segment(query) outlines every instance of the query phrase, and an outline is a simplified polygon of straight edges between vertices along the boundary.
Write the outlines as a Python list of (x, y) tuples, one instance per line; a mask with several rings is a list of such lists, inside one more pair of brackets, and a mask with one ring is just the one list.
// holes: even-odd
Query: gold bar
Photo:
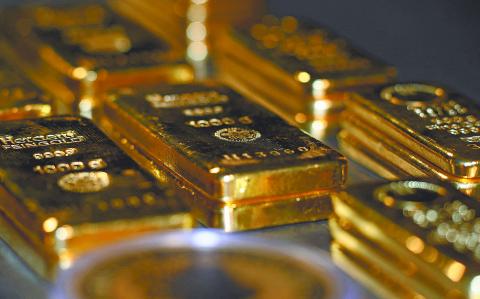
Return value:
[(314, 121), (325, 120), (326, 116), (336, 115), (343, 107), (345, 92), (350, 90), (378, 84), (383, 84), (392, 80), (396, 73), (394, 68), (366, 55), (350, 46), (346, 41), (323, 27), (300, 21), (292, 17), (277, 18), (272, 16), (265, 16), (262, 21), (248, 28), (240, 28), (223, 35), (218, 45), (218, 61), (221, 79), (244, 93), (248, 92), (256, 95), (255, 100), (264, 105), (290, 122), (299, 124), (310, 130), (309, 126), (318, 127), (319, 123)]
[[(341, 148), (346, 151), (348, 156), (385, 178), (390, 179), (396, 179), (410, 177), (431, 177), (450, 182), (459, 190), (475, 198), (479, 198), (479, 182), (478, 178), (467, 178), (455, 176), (445, 171), (412, 151), (404, 145), (393, 140), (389, 136), (378, 131), (377, 128), (364, 122), (356, 116), (346, 113), (344, 116), (343, 124), (344, 130), (339, 134), (338, 138)], [(362, 156), (352, 152), (364, 152)], [(376, 160), (376, 164), (372, 163), (372, 160)]]
[(9, 65), (2, 59), (0, 59), (0, 121), (9, 120), (42, 117), (49, 116), (54, 113), (54, 104), (51, 97), (40, 90), (28, 80), (13, 67)]
[(350, 134), (345, 130), (341, 130), (337, 136), (339, 151), (348, 157), (364, 166), (385, 179), (394, 180), (411, 176), (394, 166), (383, 161), (378, 155), (374, 154), (356, 138)]
[(480, 179), (478, 153), (480, 134), (479, 108), (473, 101), (461, 95), (438, 86), (420, 83), (398, 83), (391, 85), (384, 86), (372, 92), (351, 95), (348, 108), (349, 113), (357, 118), (359, 122), (374, 128), (385, 136), (389, 137), (385, 140), (400, 144), (407, 149), (413, 155), (431, 164), (447, 176), (474, 183)]
[(412, 179), (399, 181), (356, 186), (332, 195), (332, 200), (335, 216), (329, 224), (336, 242), (353, 254), (360, 256), (366, 261), (374, 262), (381, 271), (392, 277), (412, 291), (420, 293), (426, 298), (446, 297), (451, 298), (475, 298), (478, 294), (478, 275), (480, 267), (480, 257), (476, 254), (477, 240), (472, 236), (476, 234), (476, 222), (480, 223), (480, 203), (442, 183)]
[(198, 217), (205, 224), (232, 230), (245, 229), (303, 221), (319, 220), (328, 214), (328, 203), (324, 203), (326, 195), (344, 184), (346, 176), (346, 161), (341, 155), (295, 128), (288, 125), (270, 112), (251, 102), (229, 89), (211, 82), (204, 82), (190, 85), (159, 86), (146, 90), (121, 90), (111, 95), (109, 100), (105, 101), (105, 115), (117, 130), (158, 165), (164, 165), (175, 177), (179, 178), (185, 188), (193, 190), (193, 197), (200, 197), (194, 203), (194, 209), (205, 211)]
[[(73, 117), (55, 117), (31, 120), (4, 122), (0, 130), (0, 167), (2, 182), (0, 207), (4, 218), (3, 222), (9, 223), (9, 228), (2, 236), (14, 249), (33, 268), (43, 276), (53, 276), (55, 265), (66, 266), (80, 255), (97, 247), (122, 238), (160, 229), (175, 228), (189, 228), (193, 226), (193, 220), (184, 201), (175, 197), (167, 185), (158, 183), (138, 167), (136, 163), (102, 133), (89, 120)], [(38, 257), (32, 257), (31, 250), (38, 253)], [(25, 244), (31, 244), (32, 249), (25, 248)]]
[(220, 35), (224, 33), (231, 26), (241, 26), (252, 23), (264, 14), (267, 1), (261, 0), (229, 1), (219, 0), (202, 1), (186, 0), (170, 0), (156, 1), (144, 0), (140, 1), (124, 0), (109, 0), (109, 5), (116, 10), (142, 24), (151, 31), (156, 33), (176, 47), (185, 51), (187, 61), (195, 68), (195, 77), (202, 79), (216, 77), (216, 70), (212, 63), (212, 55), (216, 55), (214, 47)]
[[(25, 66), (28, 72), (42, 86), (55, 93), (57, 84), (74, 93), (64, 101), (80, 101), (74, 104), (74, 111), (79, 109), (88, 111), (95, 102), (100, 92), (121, 86), (159, 82), (191, 81), (193, 77), (193, 70), (184, 62), (184, 52), (172, 49), (166, 42), (129, 19), (118, 14), (105, 5), (97, 4), (80, 4), (67, 6), (38, 6), (7, 10), (4, 14), (7, 38), (12, 44), (16, 60), (34, 61), (32, 66)], [(43, 78), (44, 72), (49, 75)]]

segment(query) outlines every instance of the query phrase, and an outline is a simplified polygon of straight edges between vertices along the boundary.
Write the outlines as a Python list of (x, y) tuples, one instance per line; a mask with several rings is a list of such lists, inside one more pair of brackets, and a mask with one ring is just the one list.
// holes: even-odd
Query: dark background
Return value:
[(312, 19), (326, 25), (351, 40), (353, 44), (397, 67), (400, 80), (419, 80), (444, 84), (466, 94), (475, 99), (479, 98), (480, 92), (480, 0), (405, 0), (397, 1), (373, 0), (269, 0), (270, 8), (275, 14), (300, 16)]

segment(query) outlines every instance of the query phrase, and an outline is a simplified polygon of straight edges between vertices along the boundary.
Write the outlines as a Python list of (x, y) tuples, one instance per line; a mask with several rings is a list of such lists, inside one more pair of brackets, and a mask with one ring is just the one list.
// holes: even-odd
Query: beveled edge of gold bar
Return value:
[[(396, 224), (396, 219), (390, 219), (383, 213), (374, 208), (369, 208), (364, 199), (358, 199), (348, 192), (356, 192), (363, 198), (367, 187), (373, 192), (373, 188), (395, 183), (396, 182), (385, 182), (381, 183), (368, 185), (364, 184), (352, 187), (346, 190), (332, 195), (332, 204), (334, 212), (337, 218), (343, 219), (365, 239), (381, 247), (384, 251), (388, 251), (395, 256), (400, 257), (408, 256), (410, 261), (414, 264), (424, 277), (433, 283), (443, 286), (448, 286), (452, 289), (459, 287), (463, 289), (468, 287), (469, 282), (475, 275), (475, 271), (472, 267), (478, 270), (478, 265), (472, 265), (464, 268), (463, 272), (452, 272), (448, 271), (451, 266), (455, 264), (464, 264), (465, 260), (457, 261), (461, 254), (451, 248), (440, 245), (436, 246), (423, 241), (423, 250), (418, 252), (413, 251), (408, 247), (409, 241), (413, 238), (421, 240), (409, 227), (402, 227)], [(469, 198), (450, 187), (444, 184), (439, 184), (445, 189), (464, 198)], [(413, 178), (412, 181), (433, 182), (430, 184), (436, 184), (440, 182), (433, 180), (421, 180)], [(451, 275), (462, 275), (456, 280), (452, 279)], [(433, 253), (436, 259), (432, 262), (430, 257)]]
[[(13, 105), (9, 108), (0, 109), (0, 120), (15, 120), (27, 118), (31, 118), (46, 117), (50, 116), (56, 112), (57, 108), (53, 100), (52, 94), (44, 92), (41, 88), (37, 86), (29, 79), (27, 74), (22, 73), (20, 70), (16, 70), (17, 65), (15, 60), (11, 56), (12, 49), (8, 46), (8, 41), (0, 33), (0, 55), (2, 55), (1, 60), (5, 61), (5, 66), (12, 69), (17, 72), (18, 72), (23, 82), (19, 82), (19, 86), (14, 87), (23, 89), (24, 85), (32, 88), (36, 95), (24, 105), (20, 106)], [(10, 87), (0, 87), (0, 91), (5, 88), (7, 89)]]
[(369, 261), (350, 251), (333, 240), (330, 247), (331, 256), (334, 263), (376, 295), (381, 298), (413, 298), (419, 294), (409, 289), (408, 285), (403, 285), (396, 279), (390, 276), (380, 269), (375, 261)]
[[(107, 118), (101, 118), (101, 128), (143, 168), (159, 180), (176, 185), (178, 194), (189, 202), (192, 212), (199, 222), (210, 227), (219, 228), (229, 232), (257, 229), (266, 227), (321, 220), (329, 217), (331, 213), (331, 203), (329, 195), (333, 190), (326, 190), (310, 196), (295, 196), (279, 199), (260, 198), (246, 203), (223, 203), (210, 197), (193, 185), (167, 170), (153, 157), (138, 147), (138, 141), (126, 138), (122, 128), (113, 126)], [(292, 215), (287, 219), (285, 213)]]
[[(431, 281), (414, 267), (410, 261), (403, 256), (397, 255), (383, 248), (379, 248), (375, 243), (365, 237), (347, 222), (349, 221), (342, 218), (331, 217), (329, 220), (329, 227), (335, 244), (340, 248), (344, 249), (343, 253), (354, 257), (354, 261), (366, 264), (373, 265), (373, 269), (369, 268), (369, 272), (362, 272), (359, 268), (355, 269), (360, 276), (367, 281), (376, 285), (380, 282), (374, 282), (374, 279), (379, 279), (378, 273), (384, 274), (380, 277), (382, 282), (388, 282), (401, 289), (393, 289), (398, 296), (398, 291), (402, 291), (407, 294), (414, 294), (419, 293), (425, 296), (425, 298), (439, 298), (447, 292), (452, 290), (450, 285), (439, 284)], [(386, 288), (384, 284), (380, 291), (386, 292), (393, 291)], [(350, 261), (351, 265), (356, 262)], [(378, 291), (374, 288), (373, 291)], [(371, 272), (377, 272), (376, 274)]]
[(48, 252), (45, 251), (43, 246), (34, 242), (28, 237), (23, 234), (15, 225), (11, 223), (9, 219), (3, 215), (0, 215), (0, 237), (5, 243), (19, 259), (23, 263), (37, 275), (43, 278), (49, 278), (54, 276), (54, 267), (57, 261), (57, 257)]
[(356, 136), (359, 146), (363, 147), (366, 151), (371, 152), (380, 157), (385, 161), (411, 176), (418, 177), (425, 177), (429, 176), (438, 178), (442, 180), (451, 182), (463, 189), (468, 189), (475, 185), (480, 183), (480, 178), (468, 178), (455, 176), (447, 172), (428, 161), (414, 152), (410, 151), (407, 147), (392, 140), (385, 135), (381, 133), (375, 128), (363, 122), (356, 117), (345, 114), (343, 125), (344, 129), (352, 136)]
[[(259, 74), (247, 68), (239, 69), (236, 71), (231, 71), (219, 70), (219, 79), (227, 85), (233, 88), (253, 101), (265, 107), (287, 121), (288, 123), (306, 128), (309, 122), (321, 121), (329, 118), (328, 123), (335, 123), (339, 122), (333, 118), (338, 117), (344, 106), (344, 100), (346, 97), (346, 92), (339, 92), (326, 94), (321, 97), (316, 97), (307, 94), (301, 95), (297, 95), (286, 92), (282, 85), (272, 85), (270, 77), (259, 76)], [(240, 65), (236, 65), (232, 60), (220, 58), (216, 58), (226, 69), (231, 70), (241, 67)], [(317, 106), (322, 107), (319, 110)]]
[[(165, 165), (171, 174), (181, 178), (185, 181), (191, 181), (186, 175), (192, 176), (191, 172), (197, 178), (195, 185), (202, 184), (201, 188), (208, 197), (214, 197), (218, 200), (226, 202), (238, 203), (239, 200), (247, 200), (252, 197), (258, 197), (258, 195), (253, 196), (252, 192), (248, 193), (244, 192), (237, 192), (236, 184), (241, 184), (242, 180), (247, 181), (252, 181), (252, 173), (259, 173), (263, 175), (255, 179), (264, 180), (267, 175), (275, 175), (285, 176), (285, 172), (289, 174), (293, 169), (300, 173), (312, 175), (312, 171), (316, 174), (325, 176), (325, 172), (329, 173), (332, 177), (322, 187), (318, 186), (314, 189), (303, 187), (301, 191), (295, 191), (295, 193), (283, 194), (274, 193), (270, 194), (263, 194), (260, 196), (267, 196), (272, 199), (279, 198), (285, 198), (295, 196), (306, 196), (315, 195), (327, 189), (332, 189), (339, 188), (345, 184), (346, 179), (347, 163), (346, 158), (334, 150), (323, 144), (322, 145), (334, 154), (336, 159), (328, 161), (312, 161), (306, 165), (300, 165), (283, 167), (278, 169), (269, 169), (258, 172), (249, 172), (239, 173), (238, 175), (212, 172), (201, 168), (193, 163), (186, 157), (180, 154), (170, 145), (164, 142), (153, 132), (149, 129), (144, 127), (140, 122), (115, 103), (115, 97), (105, 100), (104, 107), (105, 115), (113, 122), (117, 124), (123, 124), (123, 134), (135, 143), (146, 153), (155, 159), (158, 164)], [(178, 158), (168, 161), (162, 160), (157, 157), (173, 157)], [(187, 175), (179, 173), (179, 169), (189, 169)], [(204, 189), (206, 185), (210, 189)]]
[(190, 229), (194, 227), (194, 220), (190, 212), (177, 212), (177, 213), (166, 215), (153, 215), (130, 221), (120, 219), (103, 223), (86, 223), (73, 226), (65, 225), (58, 228), (53, 232), (49, 234), (46, 243), (52, 244), (58, 257), (60, 267), (67, 267), (73, 263), (78, 257), (97, 248), (111, 243), (126, 238), (156, 231), (174, 229)]
[(341, 152), (355, 161), (382, 177), (389, 180), (397, 180), (401, 178), (405, 178), (411, 176), (394, 166), (390, 164), (386, 163), (373, 154), (362, 145), (360, 141), (345, 130), (341, 130), (337, 135), (337, 139), (339, 148)]
[[(349, 94), (347, 111), (363, 121), (362, 122), (367, 123), (389, 136), (389, 139), (395, 139), (399, 143), (401, 142), (413, 152), (434, 164), (450, 176), (454, 176), (474, 179), (480, 178), (477, 170), (480, 160), (470, 159), (470, 160), (455, 155), (455, 150), (439, 144), (432, 139), (413, 130), (405, 121), (401, 121), (392, 114), (377, 106), (374, 102), (379, 96), (377, 91), (375, 94), (359, 92)], [(435, 87), (442, 90), (447, 97), (459, 97), (459, 95), (438, 85), (420, 82), (416, 83), (406, 82), (400, 82), (381, 86), (378, 90), (401, 84), (422, 85)], [(375, 97), (375, 100), (369, 100), (369, 96)]]
[[(348, 51), (356, 53), (374, 63), (370, 68), (363, 70), (349, 71), (339, 71), (339, 73), (346, 73), (343, 77), (338, 74), (332, 75), (331, 72), (318, 73), (315, 71), (306, 72), (306, 68), (298, 69), (296, 73), (290, 74), (280, 66), (268, 60), (269, 58), (261, 53), (255, 45), (253, 39), (248, 35), (237, 28), (229, 31), (221, 36), (218, 45), (221, 55), (225, 56), (239, 64), (254, 65), (264, 74), (272, 80), (287, 89), (291, 93), (298, 95), (300, 92), (306, 94), (314, 94), (320, 90), (322, 93), (349, 89), (361, 86), (376, 85), (387, 83), (392, 81), (396, 75), (396, 69), (384, 63), (370, 55), (366, 55), (350, 46), (346, 46)], [(328, 34), (337, 38), (341, 38), (328, 29)]]
[[(166, 61), (163, 63), (158, 63), (145, 66), (132, 67), (119, 70), (112, 70), (102, 67), (90, 67), (86, 65), (76, 65), (69, 62), (57, 52), (53, 46), (43, 41), (33, 33), (27, 37), (16, 36), (9, 38), (16, 51), (20, 50), (23, 59), (30, 60), (42, 61), (44, 65), (43, 68), (24, 68), (30, 70), (31, 76), (35, 77), (34, 81), (38, 81), (40, 86), (46, 86), (48, 90), (55, 94), (55, 89), (59, 86), (66, 89), (71, 89), (75, 97), (90, 96), (94, 96), (98, 89), (103, 92), (106, 88), (142, 83), (147, 79), (153, 82), (160, 80), (166, 80), (166, 82), (176, 82), (180, 78), (181, 81), (189, 81), (193, 80), (193, 68), (184, 60), (179, 58), (174, 61)], [(156, 35), (148, 29), (124, 15), (119, 13), (110, 6), (103, 4), (95, 4), (127, 20), (142, 29), (154, 35)], [(16, 15), (28, 13), (32, 10), (43, 6), (41, 5), (33, 5), (11, 11), (17, 14)], [(52, 77), (48, 81), (42, 77), (43, 72), (52, 73)], [(88, 5), (94, 5), (87, 2), (88, 3), (77, 5), (72, 3), (69, 7)], [(176, 53), (176, 49), (169, 49), (168, 53)], [(63, 96), (67, 97), (67, 91), (63, 91)], [(114, 84), (121, 81), (123, 84)]]

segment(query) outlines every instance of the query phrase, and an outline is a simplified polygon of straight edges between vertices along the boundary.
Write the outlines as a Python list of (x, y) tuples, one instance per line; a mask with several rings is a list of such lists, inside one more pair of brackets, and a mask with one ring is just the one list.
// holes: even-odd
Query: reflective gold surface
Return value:
[(432, 164), (447, 175), (474, 181), (478, 180), (478, 145), (480, 129), (479, 108), (474, 102), (460, 95), (440, 87), (419, 83), (399, 83), (394, 85), (381, 87), (372, 92), (360, 94), (352, 94), (348, 108), (349, 113), (355, 117), (361, 123), (374, 128), (389, 140), (403, 146), (414, 155)]
[(4, 33), (12, 44), (17, 60), (34, 60), (34, 65), (24, 67), (38, 83), (53, 93), (58, 93), (57, 85), (71, 91), (74, 95), (62, 95), (67, 102), (76, 101), (74, 110), (87, 111), (92, 108), (99, 93), (113, 87), (152, 82), (190, 81), (193, 76), (192, 70), (183, 60), (183, 52), (176, 50), (172, 50), (168, 44), (132, 21), (115, 13), (106, 6), (98, 4), (80, 4), (68, 6), (36, 6), (5, 11), (3, 22), (8, 29)]
[(162, 86), (154, 87), (149, 90), (120, 90), (106, 103), (105, 115), (117, 130), (158, 165), (166, 168), (181, 181), (184, 189), (190, 190), (192, 200), (194, 209), (205, 224), (230, 230), (244, 229), (321, 219), (328, 215), (330, 208), (325, 196), (330, 192), (339, 188), (344, 184), (346, 176), (346, 163), (342, 156), (321, 143), (287, 124), (274, 115), (229, 89), (212, 83), (199, 83), (192, 85)]
[[(414, 180), (400, 181), (356, 186), (332, 196), (335, 218), (331, 219), (330, 228), (335, 240), (347, 254), (361, 256), (360, 260), (377, 265), (379, 271), (395, 277), (395, 281), (410, 293), (417, 292), (426, 298), (476, 298), (478, 294), (478, 279), (480, 256), (477, 252), (478, 238), (477, 225), (479, 221), (480, 206), (477, 202), (448, 186), (433, 182)], [(344, 260), (354, 264), (360, 259), (354, 258), (353, 262), (349, 258)], [(398, 298), (407, 298), (401, 292), (396, 294)]]
[(218, 45), (218, 62), (221, 78), (229, 84), (243, 92), (249, 92), (257, 95), (256, 100), (292, 123), (297, 123), (308, 128), (311, 121), (328, 120), (325, 116), (338, 114), (343, 105), (344, 92), (351, 89), (389, 82), (396, 74), (394, 68), (364, 55), (352, 47), (344, 40), (324, 28), (303, 22), (291, 17), (278, 18), (271, 16), (265, 16), (262, 21), (247, 29), (237, 28), (233, 31), (223, 35)]
[[(40, 274), (48, 276), (58, 259), (61, 267), (68, 266), (78, 255), (104, 244), (129, 236), (149, 231), (170, 228), (188, 228), (194, 224), (188, 208), (182, 200), (174, 197), (173, 192), (164, 184), (159, 184), (146, 174), (88, 120), (74, 117), (58, 117), (12, 122), (3, 122), (0, 130), (2, 194), (1, 210), (6, 222), (11, 223), (12, 230), (39, 250), (44, 259), (44, 266), (39, 269), (35, 263), (29, 261), (31, 257), (25, 258)], [(14, 242), (9, 244), (21, 255), (27, 249), (13, 238)], [(11, 237), (9, 232), (6, 241)]]
[[(32, 83), (25, 78), (16, 68), (10, 65), (4, 60), (0, 58), (0, 120), (9, 120), (49, 116), (54, 113), (55, 108), (52, 98), (43, 92)], [(0, 45), (0, 52), (2, 47)]]

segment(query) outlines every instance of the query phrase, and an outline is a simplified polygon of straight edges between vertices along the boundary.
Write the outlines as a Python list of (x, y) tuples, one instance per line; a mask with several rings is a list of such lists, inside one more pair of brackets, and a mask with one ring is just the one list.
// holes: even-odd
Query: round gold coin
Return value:
[(152, 298), (358, 298), (359, 293), (355, 284), (343, 275), (331, 262), (327, 254), (288, 244), (223, 234), (206, 230), (191, 231), (152, 236), (114, 246), (80, 261), (61, 277), (57, 295), (62, 294), (66, 298), (112, 299), (133, 298), (141, 299)]

